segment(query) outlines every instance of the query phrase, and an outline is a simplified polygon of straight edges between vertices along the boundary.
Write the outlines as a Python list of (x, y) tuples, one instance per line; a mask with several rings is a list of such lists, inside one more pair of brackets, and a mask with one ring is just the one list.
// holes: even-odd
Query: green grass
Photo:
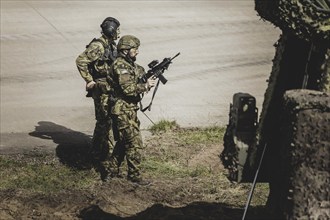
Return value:
[(161, 120), (149, 128), (149, 129), (155, 138), (151, 141), (152, 145), (148, 147), (148, 155), (145, 155), (142, 166), (153, 175), (160, 176), (169, 175), (167, 176), (185, 177), (189, 176), (194, 177), (202, 176), (210, 173), (209, 168), (205, 166), (189, 167), (187, 165), (187, 160), (205, 148), (210, 144), (218, 144), (222, 143), (223, 136), (225, 131), (224, 127), (215, 126), (202, 128), (182, 128), (174, 121)]
[[(182, 128), (174, 121), (169, 121), (163, 120), (149, 128), (153, 135), (144, 143), (149, 146), (143, 151), (144, 157), (141, 165), (143, 170), (143, 174), (154, 180), (173, 181), (174, 185), (169, 187), (178, 187), (178, 193), (192, 193), (199, 198), (209, 197), (214, 195), (219, 201), (239, 206), (243, 206), (246, 200), (246, 196), (251, 184), (236, 184), (229, 182), (225, 175), (225, 170), (219, 171), (219, 169), (215, 170), (206, 164), (200, 163), (195, 164), (187, 163), (193, 158), (201, 154), (211, 146), (219, 146), (219, 154), (225, 128), (216, 126), (201, 128)], [(76, 170), (65, 165), (59, 162), (55, 155), (28, 155), (0, 156), (0, 190), (16, 189), (51, 194), (64, 190), (88, 190), (94, 187), (100, 178), (99, 173), (95, 172), (94, 169)], [(252, 205), (261, 205), (265, 203), (268, 192), (268, 185), (257, 184)], [(182, 186), (176, 184), (182, 182)]]
[(223, 136), (225, 131), (225, 127), (219, 127), (215, 126), (213, 127), (208, 127), (199, 129), (195, 129), (181, 130), (178, 134), (178, 138), (181, 140), (182, 144), (189, 144), (187, 145), (196, 144), (205, 144), (218, 143), (222, 142)]
[(36, 192), (50, 193), (65, 189), (81, 189), (90, 186), (95, 178), (93, 173), (90, 171), (79, 171), (72, 169), (60, 164), (49, 164), (45, 162), (37, 163), (30, 162), (18, 161), (12, 158), (6, 158), (0, 155), (0, 168), (1, 166), (0, 175), (1, 176), (0, 183), (0, 189), (24, 189)]
[[(162, 120), (148, 129), (153, 135), (150, 139), (152, 140), (148, 146), (148, 152), (142, 162), (142, 166), (146, 174), (153, 179), (161, 179), (172, 180), (178, 178), (190, 180), (191, 178), (197, 181), (193, 185), (187, 184), (191, 187), (197, 187), (203, 190), (202, 194), (206, 196), (217, 195), (221, 201), (238, 206), (244, 206), (247, 198), (248, 193), (251, 187), (250, 183), (239, 184), (230, 182), (227, 178), (224, 171), (214, 170), (206, 164), (200, 164), (193, 166), (188, 166), (187, 161), (193, 157), (201, 153), (211, 145), (218, 145), (220, 155), (220, 147), (223, 142), (223, 138), (226, 128), (220, 126), (216, 126), (200, 128), (180, 128), (175, 121), (170, 121)], [(253, 205), (263, 205), (266, 201), (269, 189), (267, 184), (258, 183), (255, 190), (254, 197), (251, 203)]]
[(147, 158), (142, 164), (143, 169), (151, 176), (153, 176), (156, 178), (160, 177), (167, 178), (171, 178), (175, 177), (179, 178), (190, 177), (200, 177), (210, 175), (211, 173), (208, 167), (204, 166), (202, 166), (194, 167), (190, 168), (186, 166), (182, 166), (181, 164), (175, 163), (175, 161), (165, 162), (160, 161), (155, 158)]
[(185, 129), (180, 127), (176, 122), (177, 121), (172, 121), (164, 120), (164, 119), (151, 126), (149, 129), (150, 132), (155, 135), (156, 134), (170, 132), (172, 131), (174, 136), (181, 140), (179, 144), (197, 144), (201, 143), (208, 144), (218, 142), (222, 142), (223, 137), (226, 129), (225, 127), (216, 126), (201, 128), (191, 128)]
[(162, 120), (158, 122), (150, 127), (149, 130), (152, 134), (155, 134), (165, 132), (172, 130), (174, 130), (180, 127), (175, 121)]

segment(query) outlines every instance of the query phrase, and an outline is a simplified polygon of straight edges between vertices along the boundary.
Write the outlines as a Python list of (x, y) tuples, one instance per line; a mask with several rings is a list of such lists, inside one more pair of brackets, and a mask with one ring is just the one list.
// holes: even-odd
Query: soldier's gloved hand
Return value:
[(90, 90), (91, 89), (95, 86), (96, 82), (94, 81), (92, 81), (86, 84), (86, 90)]
[(155, 79), (152, 77), (150, 77), (147, 81), (146, 86), (149, 90), (156, 85), (157, 81), (157, 79)]

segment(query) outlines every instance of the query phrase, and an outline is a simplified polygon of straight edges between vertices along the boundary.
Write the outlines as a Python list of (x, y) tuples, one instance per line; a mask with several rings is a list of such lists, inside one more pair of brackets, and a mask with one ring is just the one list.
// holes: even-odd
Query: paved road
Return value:
[[(50, 149), (57, 145), (50, 133), (62, 133), (91, 135), (94, 125), (94, 116), (92, 100), (85, 97), (84, 84), (75, 66), (75, 59), (93, 37), (99, 37), (99, 25), (105, 17), (112, 16), (121, 20), (121, 34), (133, 34), (140, 38), (142, 43), (138, 62), (144, 66), (154, 59), (162, 59), (182, 52), (166, 73), (169, 82), (159, 89), (151, 112), (146, 113), (155, 123), (161, 119), (176, 120), (182, 127), (222, 125), (226, 124), (229, 105), (235, 92), (247, 92), (255, 96), (260, 109), (275, 50), (273, 46), (279, 36), (280, 30), (261, 20), (254, 9), (254, 0), (216, 1), (53, 1), (1, 1), (1, 144), (0, 153), (16, 152), (36, 147)], [(142, 129), (153, 124), (141, 113)], [(144, 103), (148, 104), (149, 94)]]

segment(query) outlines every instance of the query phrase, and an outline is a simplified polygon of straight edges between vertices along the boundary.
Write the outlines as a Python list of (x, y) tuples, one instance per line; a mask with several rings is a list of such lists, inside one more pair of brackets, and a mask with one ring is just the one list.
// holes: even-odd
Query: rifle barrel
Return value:
[(179, 53), (181, 52), (177, 53), (173, 58), (170, 59), (172, 60), (181, 54)]

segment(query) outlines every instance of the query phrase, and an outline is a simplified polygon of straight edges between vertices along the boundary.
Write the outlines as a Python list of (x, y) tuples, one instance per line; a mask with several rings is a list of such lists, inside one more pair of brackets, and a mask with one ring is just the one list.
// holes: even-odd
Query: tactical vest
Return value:
[(91, 43), (96, 42), (100, 42), (104, 48), (105, 50), (105, 51), (101, 58), (98, 59), (88, 64), (88, 68), (89, 72), (92, 76), (94, 81), (97, 79), (106, 77), (98, 72), (95, 68), (95, 65), (102, 65), (106, 62), (109, 66), (116, 60), (117, 56), (117, 49), (115, 45), (111, 43), (109, 45), (105, 44), (102, 40), (94, 38), (86, 47), (87, 48), (89, 47)]

